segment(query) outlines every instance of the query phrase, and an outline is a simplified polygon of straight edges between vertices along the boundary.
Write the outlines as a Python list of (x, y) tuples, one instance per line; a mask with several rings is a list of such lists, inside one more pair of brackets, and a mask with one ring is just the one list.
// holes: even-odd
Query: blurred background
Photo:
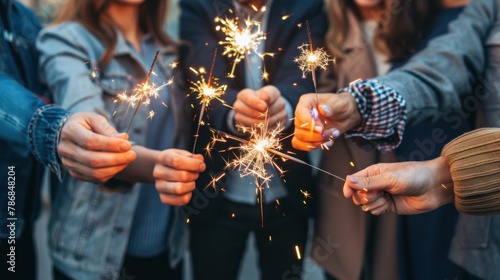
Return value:
[[(48, 183), (44, 183), (43, 199), (43, 210), (36, 224), (35, 233), (38, 267), (38, 280), (48, 280), (52, 279), (51, 265), (47, 245), (47, 226), (50, 213), (50, 200)], [(243, 259), (240, 274), (238, 280), (254, 280), (259, 279), (259, 273), (257, 265), (256, 252), (253, 236), (251, 235), (248, 241), (246, 252)], [(20, 0), (33, 10), (45, 25), (50, 23), (54, 14), (65, 0)], [(172, 37), (177, 38), (178, 22), (179, 11), (178, 4), (178, 0), (171, 0), (168, 21), (165, 27), (167, 31)], [(323, 280), (323, 275), (321, 270), (310, 258), (306, 257), (303, 266), (303, 280)], [(190, 270), (189, 254), (187, 253), (185, 265), (185, 275), (184, 279), (189, 280), (193, 279)], [(290, 278), (285, 278), (291, 280), (298, 279), (291, 275)], [(310, 237), (312, 234), (312, 224), (311, 222), (310, 233)], [(309, 248), (306, 248), (305, 256), (307, 256)]]

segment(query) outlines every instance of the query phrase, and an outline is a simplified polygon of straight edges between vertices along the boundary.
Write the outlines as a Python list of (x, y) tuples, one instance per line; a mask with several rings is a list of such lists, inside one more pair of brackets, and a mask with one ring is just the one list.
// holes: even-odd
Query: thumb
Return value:
[(366, 192), (370, 191), (379, 190), (384, 190), (388, 187), (386, 178), (385, 180), (382, 175), (363, 176), (356, 174), (354, 175), (349, 175), (344, 185), (343, 192), (345, 197), (348, 198), (352, 196), (355, 191), (359, 191), (361, 190)]
[(87, 120), (88, 124), (91, 128), (91, 130), (97, 134), (110, 137), (117, 137), (125, 140), (129, 137), (124, 133), (118, 133), (116, 129), (109, 124), (108, 120), (104, 117), (100, 115), (92, 113), (87, 115)]

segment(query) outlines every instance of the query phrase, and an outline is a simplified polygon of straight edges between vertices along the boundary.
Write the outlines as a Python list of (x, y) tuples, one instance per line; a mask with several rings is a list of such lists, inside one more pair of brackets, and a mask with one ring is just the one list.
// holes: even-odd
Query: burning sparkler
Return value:
[[(225, 35), (225, 41), (220, 41), (219, 44), (224, 46), (224, 51), (222, 54), (230, 58), (234, 58), (234, 60), (231, 71), (228, 76), (234, 79), (235, 66), (244, 59), (247, 58), (250, 52), (254, 53), (262, 59), (266, 56), (273, 56), (273, 53), (259, 53), (259, 46), (266, 38), (265, 33), (261, 30), (261, 26), (260, 22), (248, 19), (239, 21), (239, 18), (232, 19), (228, 18), (224, 19), (217, 17), (214, 22), (221, 24), (216, 26), (216, 31), (222, 31)], [(263, 76), (267, 76), (267, 74), (264, 70)]]
[[(306, 78), (308, 73), (311, 73), (313, 83), (316, 95), (317, 105), (319, 105), (319, 99), (318, 95), (317, 86), (316, 71), (318, 68), (324, 70), (328, 67), (330, 61), (333, 61), (335, 64), (335, 58), (331, 59), (327, 52), (322, 48), (314, 49), (311, 33), (308, 20), (306, 22), (307, 34), (308, 38), (308, 42), (298, 47), (300, 51), (300, 55), (293, 60), (298, 64), (303, 74), (302, 77)], [(310, 128), (311, 134), (314, 129), (315, 121), (319, 119), (319, 114), (316, 108), (313, 108), (311, 111), (312, 120), (310, 124)], [(322, 145), (322, 148), (327, 146)]]
[(208, 81), (206, 81), (204, 76), (206, 72), (204, 68), (200, 68), (198, 72), (194, 68), (190, 68), (195, 74), (200, 76), (200, 80), (195, 82), (191, 82), (192, 85), (190, 89), (193, 93), (197, 93), (197, 97), (200, 101), (201, 107), (198, 121), (197, 130), (195, 135), (195, 139), (192, 152), (194, 153), (196, 147), (197, 141), (199, 134), (199, 130), (202, 122), (205, 109), (208, 107), (212, 100), (217, 100), (223, 104), (223, 105), (228, 106), (225, 102), (221, 97), (226, 91), (228, 85), (218, 85), (217, 79), (212, 77), (213, 70), (217, 53), (217, 48), (214, 52), (214, 55), (210, 72), (208, 77)]

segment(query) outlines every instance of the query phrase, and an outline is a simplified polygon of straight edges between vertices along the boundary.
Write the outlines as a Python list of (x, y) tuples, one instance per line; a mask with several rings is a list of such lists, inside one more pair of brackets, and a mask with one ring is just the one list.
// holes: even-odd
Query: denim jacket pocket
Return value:
[(490, 232), (491, 222), (492, 216), (470, 216), (462, 214), (459, 219), (456, 232), (456, 237), (461, 247), (466, 248), (475, 248), (479, 249), (487, 247), (490, 236)]

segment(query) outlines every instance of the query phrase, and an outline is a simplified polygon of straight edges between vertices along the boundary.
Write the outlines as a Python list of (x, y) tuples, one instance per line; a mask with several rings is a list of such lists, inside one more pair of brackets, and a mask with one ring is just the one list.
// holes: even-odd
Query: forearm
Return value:
[(408, 123), (413, 124), (425, 120), (439, 118), (446, 108), (461, 108), (460, 96), (474, 92), (474, 88), (485, 67), (485, 42), (496, 18), (497, 8), (493, 0), (473, 1), (456, 20), (450, 23), (449, 32), (432, 40), (426, 49), (418, 53), (403, 67), (377, 79), (381, 83), (390, 87), (400, 94), (407, 102)]
[(149, 149), (145, 147), (136, 145), (131, 148), (137, 155), (136, 160), (131, 163), (123, 170), (116, 175), (114, 179), (131, 183), (140, 182), (150, 183), (154, 183), (155, 180), (153, 176), (153, 172), (156, 161), (156, 157), (160, 154), (160, 151)]

